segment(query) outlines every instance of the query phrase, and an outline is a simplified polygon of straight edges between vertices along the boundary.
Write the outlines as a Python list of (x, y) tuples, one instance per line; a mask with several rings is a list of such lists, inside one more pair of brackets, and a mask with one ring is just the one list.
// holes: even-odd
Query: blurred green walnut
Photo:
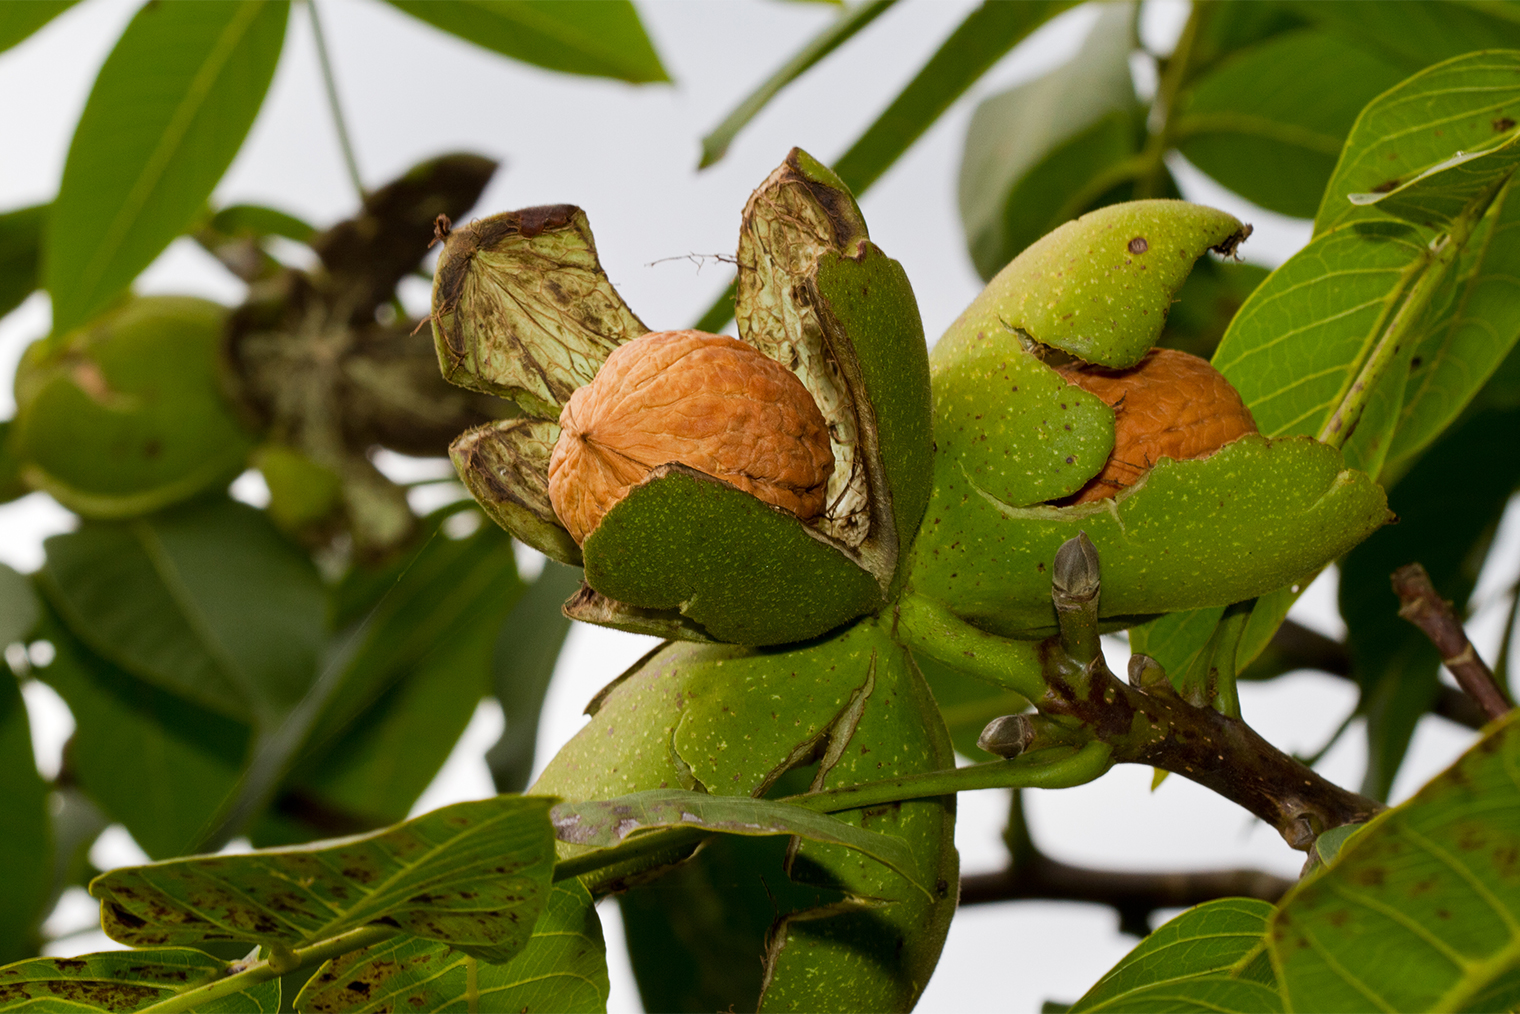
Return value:
[(223, 392), (220, 355), (226, 308), (192, 297), (156, 296), (135, 298), (73, 332), (40, 340), (27, 349), (16, 375), (17, 412), (8, 440), (23, 481), (85, 517), (118, 518), (154, 511), (232, 479), (243, 467), (253, 442)]
[[(827, 168), (796, 149), (747, 202), (740, 232), (737, 322), (741, 341), (790, 374), (787, 398), (817, 414), (833, 466), (813, 478), (810, 511), (785, 497), (757, 499), (739, 467), (724, 469), (692, 435), (668, 426), (665, 441), (642, 440), (637, 469), (617, 482), (621, 496), (604, 504), (593, 531), (578, 525), (574, 538), (550, 499), (549, 466), (571, 396), (594, 381), (613, 350), (650, 332), (619, 298), (602, 272), (584, 213), (568, 205), (504, 213), (449, 233), (434, 286), (434, 331), (442, 373), (457, 384), (513, 398), (525, 416), (477, 428), (457, 439), (450, 451), (464, 481), (493, 517), (527, 543), (556, 559), (585, 567), (586, 588), (566, 606), (573, 617), (668, 637), (762, 645), (803, 641), (885, 606), (902, 580), (900, 566), (927, 501), (931, 458), (928, 361), (916, 304), (903, 270), (871, 243), (855, 200)], [(779, 449), (773, 429), (761, 429), (749, 441), (765, 449)], [(758, 485), (790, 488), (795, 477), (784, 468)], [(729, 364), (737, 370), (758, 384), (766, 369)]]

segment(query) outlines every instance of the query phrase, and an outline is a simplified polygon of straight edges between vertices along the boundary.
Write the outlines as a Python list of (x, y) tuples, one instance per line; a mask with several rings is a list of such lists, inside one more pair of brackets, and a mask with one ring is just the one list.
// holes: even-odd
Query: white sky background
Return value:
[[(794, 144), (827, 162), (840, 156), (974, 4), (970, 0), (906, 3), (894, 8), (771, 104), (713, 169), (696, 173), (700, 138), (763, 78), (836, 15), (833, 8), (759, 0), (642, 2), (641, 14), (676, 85), (638, 87), (537, 71), (460, 42), (373, 0), (320, 0), (325, 28), (364, 180), (377, 187), (424, 158), (456, 149), (480, 152), (505, 161), (477, 209), (481, 214), (536, 204), (577, 203), (588, 211), (607, 272), (641, 318), (655, 328), (687, 327), (727, 280), (726, 266), (672, 258), (733, 252), (743, 201)], [(1178, 777), (1149, 792), (1150, 770), (1123, 766), (1087, 787), (1029, 794), (1030, 817), (1039, 844), (1065, 861), (1125, 869), (1180, 869), (1250, 865), (1293, 876), (1302, 858), (1237, 807)], [(966, 124), (977, 99), (1060, 64), (1077, 48), (1094, 12), (1080, 9), (1055, 20), (1007, 57), (861, 200), (875, 242), (903, 263), (915, 287), (928, 336), (937, 336), (981, 287), (964, 249), (955, 202), (955, 180)], [(1073, 1000), (1133, 945), (1107, 908), (1057, 903), (1012, 903), (967, 909), (957, 917), (940, 966), (919, 1008), (928, 1011), (1037, 1011), (1043, 999)], [(51, 198), (56, 189), (71, 133), (98, 66), (136, 6), (126, 0), (87, 0), (0, 60), (0, 211)], [(356, 208), (324, 103), (308, 19), (297, 7), (269, 100), (215, 199), (267, 203), (326, 226)], [(577, 625), (559, 664), (540, 736), (540, 766), (581, 726), (584, 701), (647, 649), (650, 639)], [(1315, 751), (1355, 702), (1350, 684), (1302, 674), (1241, 688), (1246, 717), (1285, 750)], [(1188, 196), (1229, 209), (1258, 228), (1241, 253), (1249, 260), (1275, 266), (1309, 238), (1308, 226), (1251, 207), (1178, 165)], [(239, 301), (244, 287), (188, 241), (180, 240), (148, 271), (140, 288)], [(500, 710), (485, 704), (420, 808), (491, 793), (482, 755), (500, 730)], [(0, 560), (27, 572), (40, 565), (42, 537), (68, 528), (69, 516), (39, 494), (0, 508)], [(957, 838), (968, 873), (1000, 866), (1006, 792), (963, 793)], [(1461, 753), (1471, 734), (1427, 717), (1395, 791), (1400, 799)], [(53, 770), (72, 721), (54, 694), (34, 683), (27, 690), (43, 770)], [(0, 377), (9, 378), (25, 345), (49, 329), (45, 297), (36, 296), (0, 324)], [(602, 905), (613, 982), (612, 1011), (639, 1010), (612, 903)], [(1293, 615), (1316, 628), (1339, 634), (1332, 573), (1313, 587)], [(1147, 43), (1167, 48), (1187, 13), (1181, 0), (1150, 0), (1143, 19)], [(1319, 766), (1329, 778), (1353, 787), (1360, 782), (1363, 744), (1355, 728)], [(119, 827), (98, 842), (94, 856), (104, 866), (141, 860), (135, 845)], [(1482, 611), (1471, 628), (1478, 648), (1492, 659), (1503, 605)], [(58, 929), (87, 926), (94, 907), (76, 891), (54, 917)], [(1500, 535), (1500, 559), (1520, 557), (1520, 523), (1512, 510)], [(58, 954), (107, 946), (99, 933), (83, 933), (56, 944)], [(1477, 601), (1497, 600), (1505, 576), (1486, 574)], [(427, 305), (421, 283), (403, 293), (414, 313)], [(9, 382), (0, 386), (0, 419), (13, 411)]]

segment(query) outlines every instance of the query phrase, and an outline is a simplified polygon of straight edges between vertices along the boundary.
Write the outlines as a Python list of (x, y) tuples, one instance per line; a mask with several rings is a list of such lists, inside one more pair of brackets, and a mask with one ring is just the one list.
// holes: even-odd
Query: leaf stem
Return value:
[(351, 182), (361, 201), (366, 197), (367, 192), (363, 184), (350, 134), (338, 95), (333, 69), (317, 9), (316, 0), (306, 0), (326, 95), (346, 168)]
[(844, 9), (824, 31), (814, 38), (753, 91), (715, 128), (702, 141), (702, 154), (698, 168), (703, 169), (717, 162), (723, 157), (736, 134), (781, 90), (810, 69), (891, 7), (897, 0), (868, 0), (863, 3)]
[[(1093, 781), (1111, 767), (1111, 747), (1102, 741), (1094, 740), (1075, 750), (1059, 748), (1027, 754), (1016, 759), (996, 761), (860, 784), (783, 798), (779, 801), (826, 813), (857, 809), (889, 803), (994, 788), (1067, 788)], [(1046, 760), (1041, 754), (1058, 753), (1058, 758)]]
[[(1014, 760), (1002, 760), (865, 783), (812, 793), (791, 796), (776, 800), (826, 814), (909, 800), (994, 788), (1066, 788), (1091, 781), (1108, 771), (1110, 750), (1107, 744), (1091, 740), (1079, 749), (1059, 748), (1034, 752)], [(563, 859), (556, 865), (553, 880), (557, 882), (656, 854), (695, 845), (715, 832), (700, 828), (682, 827), (642, 834), (621, 845)]]
[(1159, 81), (1152, 114), (1154, 128), (1140, 156), (1144, 168), (1138, 175), (1135, 197), (1140, 199), (1156, 197), (1162, 193), (1166, 153), (1172, 142), (1172, 115), (1177, 97), (1189, 71), (1193, 48), (1203, 21), (1211, 5), (1205, 0), (1195, 0), (1181, 34), (1171, 56), (1167, 59)]
[[(376, 925), (362, 927), (285, 953), (285, 960), (277, 963), (270, 960), (260, 960), (211, 983), (187, 990), (138, 1010), (138, 1014), (167, 1014), (192, 1011), (203, 1008), (213, 1001), (233, 995), (258, 984), (307, 968), (314, 967), (332, 958), (366, 947), (397, 934), (399, 930), (393, 927)], [(238, 968), (241, 963), (235, 963), (228, 968)]]

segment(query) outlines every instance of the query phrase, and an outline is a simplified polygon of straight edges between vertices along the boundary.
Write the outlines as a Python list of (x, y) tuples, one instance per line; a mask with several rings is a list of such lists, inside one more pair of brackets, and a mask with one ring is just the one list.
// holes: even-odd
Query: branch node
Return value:
[(1439, 595), (1424, 567), (1417, 562), (1397, 569), (1391, 577), (1392, 588), (1400, 600), (1399, 615), (1421, 629), (1440, 654), (1443, 662), (1462, 688), (1483, 710), (1489, 719), (1496, 719), (1507, 713), (1512, 707), (1503, 688), (1476, 652), (1451, 604)]

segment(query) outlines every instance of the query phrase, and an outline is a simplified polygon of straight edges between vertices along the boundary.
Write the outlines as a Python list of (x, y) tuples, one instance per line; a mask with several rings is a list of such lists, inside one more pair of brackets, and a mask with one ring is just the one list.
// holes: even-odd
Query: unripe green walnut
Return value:
[(190, 297), (154, 296), (131, 298), (70, 333), (40, 339), (27, 350), (16, 373), (17, 414), (10, 431), (8, 448), (17, 460), (21, 477), (32, 488), (44, 490), (75, 512), (90, 518), (118, 518), (152, 512), (229, 481), (245, 466), (252, 441), (224, 392), (220, 353), (228, 311), (218, 304)]
[(1104, 576), (1099, 615), (1115, 628), (1134, 625), (1152, 615), (1244, 601), (1296, 581), (1356, 544), (1389, 519), (1383, 492), (1366, 474), (1348, 469), (1337, 450), (1305, 438), (1266, 439), (1254, 433), (1248, 408), (1207, 363), (1153, 349), (1171, 304), (1196, 259), (1210, 249), (1229, 255), (1251, 230), (1224, 212), (1179, 201), (1141, 201), (1098, 209), (1051, 232), (1010, 262), (951, 326), (932, 353), (937, 458), (934, 492), (909, 565), (913, 590), (974, 625), (1005, 637), (1042, 638), (1057, 630), (1050, 597), (1051, 563), (1060, 545), (1084, 531), (1102, 556)]

